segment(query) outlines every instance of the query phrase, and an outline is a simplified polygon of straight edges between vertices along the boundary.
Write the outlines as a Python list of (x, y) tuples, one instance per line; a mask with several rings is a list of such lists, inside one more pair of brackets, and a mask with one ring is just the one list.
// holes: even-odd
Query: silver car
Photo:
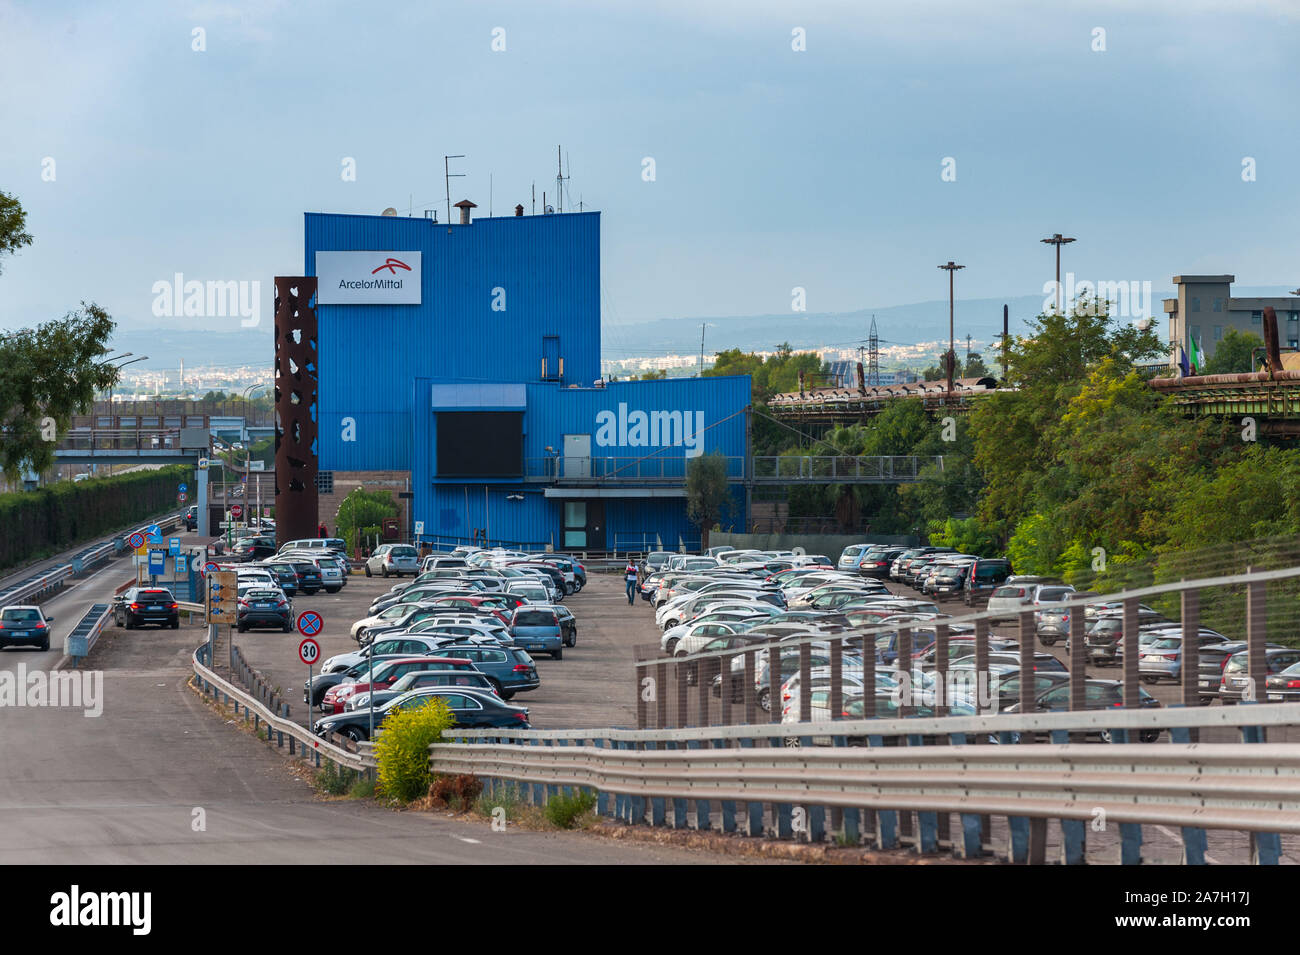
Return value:
[(374, 551), (365, 563), (364, 569), (367, 577), (378, 574), (385, 578), (394, 575), (401, 576), (409, 574), (414, 577), (420, 572), (418, 552), (414, 546), (407, 544), (383, 544)]

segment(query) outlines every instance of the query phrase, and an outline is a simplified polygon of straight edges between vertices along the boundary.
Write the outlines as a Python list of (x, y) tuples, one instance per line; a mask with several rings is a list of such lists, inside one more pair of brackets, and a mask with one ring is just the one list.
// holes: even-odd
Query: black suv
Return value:
[(114, 600), (113, 609), (115, 624), (131, 630), (146, 624), (156, 624), (162, 627), (179, 628), (179, 606), (169, 589), (157, 587), (132, 587)]
[(231, 559), (245, 561), (263, 561), (276, 555), (276, 545), (274, 539), (266, 537), (248, 537), (242, 539), (233, 545), (230, 552)]
[(978, 606), (986, 604), (991, 593), (1002, 585), (1011, 574), (1010, 562), (1005, 559), (980, 558), (973, 563), (963, 582), (962, 592), (964, 601), (967, 606)]

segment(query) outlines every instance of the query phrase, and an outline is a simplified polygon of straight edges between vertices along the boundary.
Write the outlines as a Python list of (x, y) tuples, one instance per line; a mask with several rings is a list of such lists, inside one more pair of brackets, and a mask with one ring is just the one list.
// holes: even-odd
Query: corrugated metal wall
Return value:
[[(411, 469), (411, 414), (427, 411), (427, 391), (415, 406), (412, 384), (416, 377), (525, 382), (540, 378), (543, 336), (559, 336), (566, 381), (588, 384), (600, 376), (599, 213), (487, 218), (462, 226), (402, 217), (305, 214), (305, 275), (314, 275), (316, 250), (421, 251), (423, 260), (421, 306), (319, 306), (321, 440), (319, 449), (321, 469)], [(357, 441), (341, 441), (341, 419), (350, 416), (358, 420)], [(406, 416), (405, 440), (395, 441), (400, 422), (375, 416)], [(504, 312), (491, 309), (496, 288), (504, 289)]]

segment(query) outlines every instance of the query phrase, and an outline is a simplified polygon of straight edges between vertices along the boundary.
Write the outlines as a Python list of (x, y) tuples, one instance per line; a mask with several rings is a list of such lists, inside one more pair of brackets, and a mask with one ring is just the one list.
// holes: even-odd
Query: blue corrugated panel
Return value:
[[(525, 382), (540, 378), (544, 337), (558, 336), (567, 381), (590, 383), (600, 375), (599, 213), (481, 219), (468, 226), (433, 225), (432, 220), (396, 217), (307, 214), (305, 218), (305, 274), (314, 276), (316, 250), (418, 251), (422, 253), (422, 304), (418, 306), (326, 305), (318, 306), (321, 414), (332, 419), (369, 413), (405, 413), (428, 408), (426, 392), (415, 405), (410, 387), (416, 376), (498, 382)], [(359, 435), (356, 448), (345, 451), (335, 430), (322, 430), (322, 460), (362, 460), (366, 468), (388, 467), (392, 450), (377, 443), (381, 435)], [(498, 289), (504, 290), (504, 311), (493, 310), (493, 303), (503, 301)]]

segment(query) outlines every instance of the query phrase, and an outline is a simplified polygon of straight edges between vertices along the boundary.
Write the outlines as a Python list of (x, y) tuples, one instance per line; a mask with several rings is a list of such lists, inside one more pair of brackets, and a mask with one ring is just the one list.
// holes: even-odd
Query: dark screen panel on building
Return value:
[(437, 472), (440, 477), (521, 477), (523, 473), (522, 444), (522, 412), (512, 411), (497, 412), (471, 411), (467, 412), (438, 412), (437, 417)]

